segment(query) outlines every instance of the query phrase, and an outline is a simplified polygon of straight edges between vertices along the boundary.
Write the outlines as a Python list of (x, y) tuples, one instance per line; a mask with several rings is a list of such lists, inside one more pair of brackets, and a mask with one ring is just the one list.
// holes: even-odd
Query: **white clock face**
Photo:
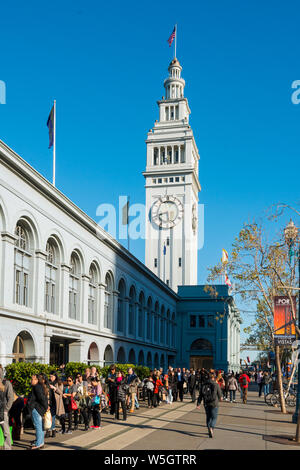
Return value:
[(165, 196), (158, 199), (153, 205), (151, 211), (151, 219), (155, 224), (161, 228), (171, 228), (181, 221), (183, 213), (183, 207), (180, 201), (176, 197), (172, 196)]

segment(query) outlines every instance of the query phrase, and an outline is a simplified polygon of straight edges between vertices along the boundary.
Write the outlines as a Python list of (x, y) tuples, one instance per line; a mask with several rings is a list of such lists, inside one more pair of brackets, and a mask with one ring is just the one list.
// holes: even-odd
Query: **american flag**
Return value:
[(176, 27), (175, 25), (171, 35), (170, 36), (168, 40), (169, 45), (170, 47), (175, 37), (176, 33)]

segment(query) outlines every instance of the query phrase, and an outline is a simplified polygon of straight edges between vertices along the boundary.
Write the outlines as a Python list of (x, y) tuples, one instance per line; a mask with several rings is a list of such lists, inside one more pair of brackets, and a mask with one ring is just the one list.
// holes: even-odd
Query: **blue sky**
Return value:
[[(0, 105), (0, 138), (47, 178), (52, 179), (52, 155), (48, 147), (46, 122), (53, 100), (57, 99), (57, 187), (95, 220), (97, 206), (104, 202), (116, 204), (119, 194), (129, 194), (132, 202), (144, 203), (144, 175), (146, 157), (145, 136), (158, 117), (157, 101), (164, 93), (163, 84), (173, 52), (166, 42), (174, 26), (178, 22), (177, 56), (183, 67), (182, 75), (186, 82), (185, 93), (192, 112), (190, 121), (200, 154), (199, 177), (202, 188), (199, 202), (205, 205), (205, 244), (199, 255), (199, 283), (206, 282), (207, 268), (219, 262), (223, 246), (230, 252), (230, 247), (243, 222), (262, 215), (271, 204), (278, 202), (294, 203), (298, 201), (300, 105), (292, 104), (292, 82), (300, 78), (298, 53), (300, 4), (293, 0), (285, 4), (278, 0), (190, 2), (133, 1), (129, 2), (69, 1), (48, 3), (35, 1), (22, 2), (18, 0), (11, 4), (7, 2), (1, 6), (0, 32), (1, 48), (0, 80), (6, 83), (6, 105)], [(144, 261), (144, 241), (131, 242), (131, 251)]]

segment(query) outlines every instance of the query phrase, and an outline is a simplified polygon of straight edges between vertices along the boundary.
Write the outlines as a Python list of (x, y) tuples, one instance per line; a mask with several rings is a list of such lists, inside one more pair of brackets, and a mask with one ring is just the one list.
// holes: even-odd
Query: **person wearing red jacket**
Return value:
[(163, 387), (163, 384), (159, 377), (160, 375), (159, 371), (157, 371), (153, 378), (154, 382), (154, 388), (153, 403), (154, 407), (160, 406), (159, 405), (160, 398), (159, 396), (160, 388)]
[(243, 403), (246, 404), (247, 402), (248, 385), (250, 381), (250, 380), (249, 376), (245, 373), (244, 373), (240, 375), (239, 379), (239, 383), (241, 388), (242, 394)]

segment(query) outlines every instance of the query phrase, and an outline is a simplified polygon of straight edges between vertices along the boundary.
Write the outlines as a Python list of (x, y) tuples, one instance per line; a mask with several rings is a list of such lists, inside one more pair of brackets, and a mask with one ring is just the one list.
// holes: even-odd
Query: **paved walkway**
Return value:
[[(116, 421), (109, 415), (102, 415), (102, 429), (85, 432), (77, 431), (70, 435), (59, 435), (54, 439), (45, 439), (45, 450), (77, 450), (81, 449), (108, 450), (201, 450), (209, 449), (238, 450), (244, 449), (251, 450), (299, 450), (300, 446), (284, 445), (270, 441), (270, 436), (291, 436), (295, 434), (295, 425), (291, 423), (291, 414), (284, 415), (277, 409), (266, 405), (263, 398), (258, 398), (256, 390), (250, 390), (248, 396), (248, 402), (245, 406), (238, 396), (238, 403), (220, 402), (219, 413), (214, 439), (210, 439), (207, 434), (203, 405), (200, 411), (191, 402), (190, 398), (186, 396), (183, 403), (177, 402), (170, 405), (165, 404), (155, 409), (149, 409), (142, 403), (140, 409), (128, 417), (126, 422)], [(14, 450), (28, 448), (29, 443), (34, 437), (34, 430), (25, 430), (22, 440), (14, 444)]]

